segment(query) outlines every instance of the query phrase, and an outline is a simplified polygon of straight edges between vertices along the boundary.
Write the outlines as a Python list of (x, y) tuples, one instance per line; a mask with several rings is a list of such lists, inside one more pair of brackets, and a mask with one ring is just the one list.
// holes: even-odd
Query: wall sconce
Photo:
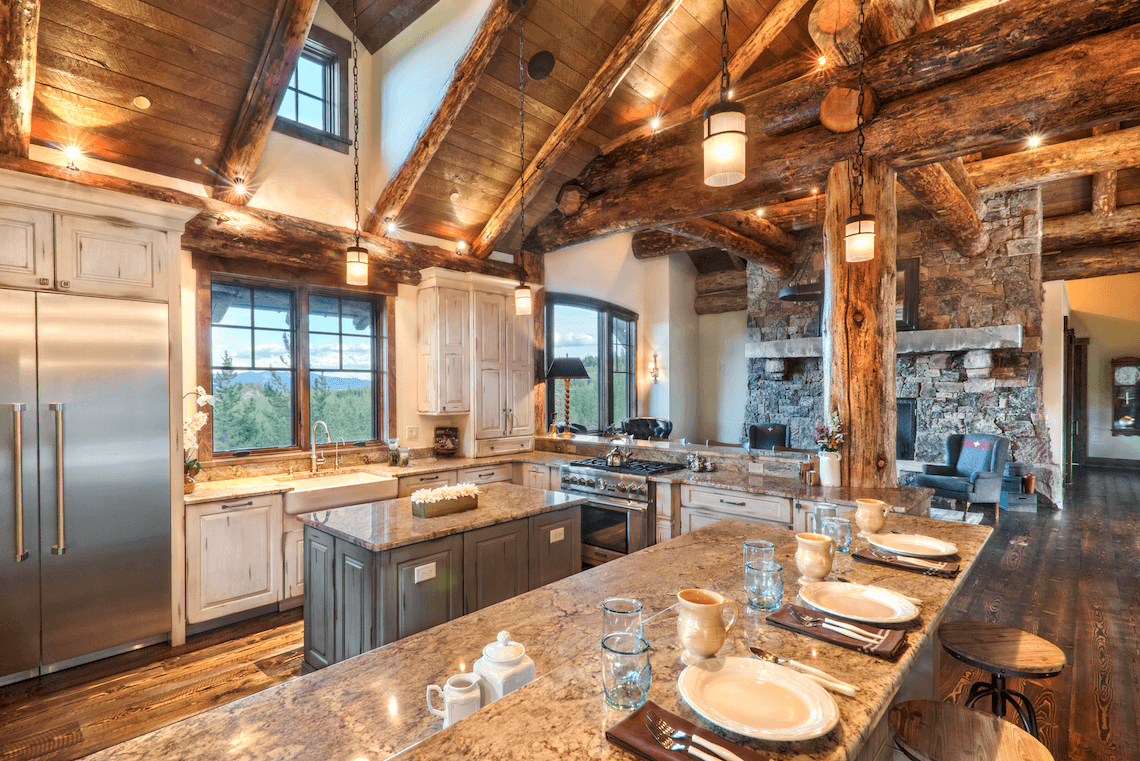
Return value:
[(649, 366), (649, 374), (653, 382), (658, 382), (660, 371), (660, 367), (658, 359), (658, 353), (654, 351), (654, 353)]

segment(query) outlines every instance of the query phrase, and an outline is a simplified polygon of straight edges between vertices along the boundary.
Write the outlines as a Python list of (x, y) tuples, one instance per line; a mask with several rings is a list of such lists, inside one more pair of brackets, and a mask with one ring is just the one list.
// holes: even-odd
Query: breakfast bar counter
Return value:
[[(797, 595), (792, 531), (726, 520), (589, 570), (90, 756), (95, 759), (202, 759), (334, 759), (379, 761), (393, 756), (411, 759), (629, 759), (633, 757), (605, 741), (604, 732), (628, 714), (608, 707), (601, 692), (601, 602), (609, 596), (632, 596), (643, 602), (654, 677), (648, 699), (696, 723), (707, 726), (680, 698), (676, 683), (681, 670), (674, 603), (679, 589), (705, 586), (742, 603), (740, 619), (719, 654), (747, 657), (750, 644), (811, 664), (860, 687), (856, 698), (836, 696), (841, 721), (829, 734), (814, 740), (786, 743), (749, 740), (715, 728), (721, 735), (761, 751), (761, 758), (818, 759), (876, 758), (885, 741), (882, 720), (896, 694), (931, 697), (934, 687), (931, 641), (950, 600), (957, 594), (992, 530), (988, 528), (897, 514), (890, 519), (891, 529), (925, 534), (957, 544), (962, 571), (954, 578), (935, 577), (841, 558), (835, 570), (850, 581), (877, 584), (922, 600), (919, 623), (907, 632), (908, 647), (895, 662), (883, 660), (774, 627), (744, 603), (741, 540), (751, 537), (775, 542), (778, 560), (784, 567), (785, 603)], [(505, 628), (535, 662), (536, 680), (447, 729), (427, 711), (424, 692), (428, 684), (440, 684), (451, 674), (469, 670), (483, 647)]]

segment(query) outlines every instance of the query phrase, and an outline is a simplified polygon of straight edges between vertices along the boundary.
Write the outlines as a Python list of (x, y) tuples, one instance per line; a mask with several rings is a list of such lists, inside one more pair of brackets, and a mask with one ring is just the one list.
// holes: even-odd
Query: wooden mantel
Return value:
[[(1018, 349), (1024, 347), (1024, 328), (1020, 325), (1004, 325), (982, 328), (957, 328), (933, 330), (905, 331), (897, 333), (897, 354), (919, 354), (998, 349)], [(746, 359), (788, 359), (821, 357), (823, 353), (822, 337), (806, 337), (772, 341), (749, 341), (746, 346)]]

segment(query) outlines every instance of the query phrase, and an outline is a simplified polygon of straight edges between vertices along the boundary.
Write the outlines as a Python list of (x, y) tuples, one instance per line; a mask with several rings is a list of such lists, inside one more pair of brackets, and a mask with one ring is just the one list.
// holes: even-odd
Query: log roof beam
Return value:
[(1070, 280), (1140, 272), (1140, 241), (1085, 248), (1042, 255), (1042, 280), (1046, 282), (1058, 280)]
[(0, 153), (27, 158), (30, 145), (40, 7), (40, 0), (0, 0)]
[(989, 235), (976, 210), (955, 182), (943, 164), (930, 164), (900, 171), (897, 175), (898, 182), (908, 190), (922, 207), (928, 211), (950, 236), (959, 252), (968, 257), (977, 257), (984, 253), (989, 245)]
[(247, 188), (252, 179), (281, 105), (289, 79), (303, 50), (320, 0), (278, 0), (274, 17), (261, 53), (257, 69), (221, 156), (214, 192), (215, 196), (231, 204), (244, 205), (252, 197)]
[(791, 258), (714, 221), (707, 219), (693, 219), (686, 221), (679, 221), (663, 227), (665, 231), (701, 242), (704, 247), (715, 247), (753, 263), (781, 278), (789, 277), (792, 273), (793, 266)]
[(473, 39), (458, 64), (439, 107), (417, 140), (408, 157), (391, 177), (367, 217), (363, 226), (364, 231), (374, 233), (384, 229), (387, 220), (397, 218), (419, 180), (454, 124), (468, 98), (472, 94), (509, 27), (525, 7), (524, 0), (492, 0)]
[(587, 128), (636, 61), (649, 46), (658, 32), (681, 4), (681, 0), (650, 0), (552, 131), (520, 177), (485, 223), (483, 228), (471, 245), (471, 253), (478, 258), (487, 258), (520, 212), (524, 185), (532, 195)]
[[(1117, 206), (1117, 170), (1105, 170), (1094, 173), (1092, 177), (1091, 202), (1094, 215), (1101, 216), (1110, 216), (1115, 213)], [(1094, 135), (1101, 135), (1119, 130), (1119, 123), (1113, 123), (1092, 128)]]

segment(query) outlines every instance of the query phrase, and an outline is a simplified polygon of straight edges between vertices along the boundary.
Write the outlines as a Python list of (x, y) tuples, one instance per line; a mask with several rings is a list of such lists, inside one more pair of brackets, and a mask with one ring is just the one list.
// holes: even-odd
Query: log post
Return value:
[(864, 189), (864, 212), (876, 216), (875, 257), (869, 262), (846, 263), (844, 253), (845, 220), (852, 215), (850, 161), (839, 162), (831, 168), (828, 180), (824, 229), (825, 284), (822, 319), (823, 341), (824, 417), (837, 410), (848, 432), (841, 454), (842, 485), (858, 488), (889, 488), (897, 486), (896, 453), (897, 424), (895, 308), (897, 224), (895, 200), (895, 171), (883, 162), (868, 159)]
[[(1112, 216), (1117, 210), (1117, 172), (1113, 170), (1095, 172), (1092, 177), (1091, 202), (1093, 215), (1099, 217)], [(1106, 134), (1117, 131), (1119, 127), (1119, 123), (1095, 126), (1092, 131), (1094, 136)]]
[(28, 158), (30, 143), (40, 6), (39, 0), (0, 0), (0, 153)]

